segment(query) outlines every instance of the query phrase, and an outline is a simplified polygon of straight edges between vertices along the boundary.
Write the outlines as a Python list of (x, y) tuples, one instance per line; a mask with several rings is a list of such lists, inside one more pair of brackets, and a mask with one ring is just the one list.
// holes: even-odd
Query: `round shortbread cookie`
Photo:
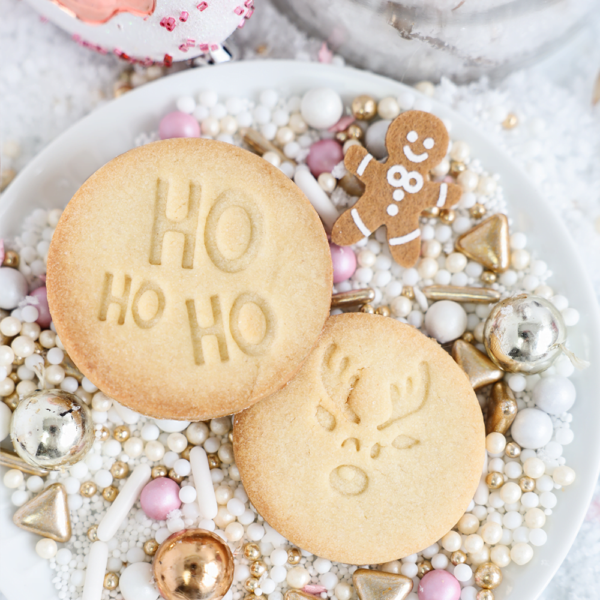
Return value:
[(49, 251), (47, 281), (49, 303), (56, 329), (70, 357), (81, 371), (106, 394), (137, 412), (158, 418), (200, 420), (236, 413), (281, 388), (298, 370), (316, 342), (329, 312), (332, 284), (332, 267), (328, 243), (321, 221), (304, 195), (283, 173), (258, 156), (229, 144), (201, 139), (174, 139), (145, 145), (117, 157), (92, 175), (69, 202), (55, 231)]
[(245, 490), (256, 509), (271, 526), (299, 547), (324, 558), (350, 564), (379, 564), (410, 555), (436, 542), (454, 526), (469, 505), (480, 479), (485, 455), (485, 434), (481, 409), (466, 375), (437, 343), (411, 327), (388, 318), (364, 314), (346, 314), (330, 318), (318, 343), (298, 374), (285, 388), (236, 416), (234, 426), (234, 452)]

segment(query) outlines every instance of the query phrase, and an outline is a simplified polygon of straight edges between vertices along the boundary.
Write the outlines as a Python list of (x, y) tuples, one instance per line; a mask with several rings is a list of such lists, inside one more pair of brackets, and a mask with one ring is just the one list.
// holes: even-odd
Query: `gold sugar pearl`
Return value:
[(481, 219), (486, 214), (487, 210), (484, 205), (480, 204), (481, 203), (476, 203), (469, 209), (469, 213), (472, 219)]
[(483, 271), (480, 277), (482, 282), (487, 285), (491, 285), (497, 281), (497, 275), (491, 271)]
[(104, 582), (103, 586), (105, 589), (112, 590), (116, 589), (119, 583), (119, 578), (117, 574), (112, 572), (107, 572), (104, 578)]
[(219, 468), (221, 463), (220, 460), (216, 454), (208, 454), (207, 456), (209, 467), (210, 469), (214, 469)]
[(118, 489), (114, 486), (111, 485), (103, 489), (102, 494), (103, 498), (109, 502), (113, 502), (116, 498), (118, 494)]
[(181, 453), (180, 455), (181, 457), (182, 458), (189, 461), (190, 459), (190, 454), (191, 450), (195, 447), (192, 445), (188, 445)]
[(96, 430), (96, 439), (102, 441), (107, 441), (110, 437), (110, 433), (109, 429), (105, 426), (103, 426), (98, 430)]
[(259, 586), (259, 581), (256, 577), (250, 577), (244, 581), (244, 588), (249, 592), (254, 592)]
[(401, 293), (401, 295), (411, 300), (413, 300), (415, 296), (414, 295), (414, 291), (412, 286), (403, 286)]
[(359, 308), (359, 312), (369, 314), (373, 314), (375, 313), (375, 309), (374, 308), (370, 303), (366, 303)]
[(386, 317), (389, 317), (391, 313), (390, 314), (390, 310), (388, 306), (383, 305), (379, 307), (375, 310), (375, 314)]
[(426, 574), (432, 570), (432, 565), (430, 561), (428, 560), (424, 560), (422, 561), (417, 563), (418, 570), (417, 575), (419, 579), (423, 578)]
[(16, 372), (11, 372), (8, 376), (15, 384), (19, 382), (20, 380)]
[(82, 483), (80, 487), (80, 493), (82, 496), (90, 498), (96, 494), (97, 488), (96, 484), (92, 481), (87, 481)]
[(287, 562), (292, 565), (295, 565), (299, 563), (301, 558), (301, 551), (297, 548), (290, 548), (288, 551), (288, 557)]
[(457, 550), (457, 551), (452, 552), (450, 559), (452, 564), (455, 566), (459, 564), (462, 564), (466, 562), (467, 557), (465, 553), (461, 550)]
[(97, 532), (98, 526), (96, 525), (92, 525), (87, 531), (87, 535), (88, 539), (92, 542), (94, 542), (98, 540)]
[(113, 432), (113, 437), (118, 441), (122, 443), (126, 441), (130, 438), (131, 433), (129, 427), (126, 425), (116, 426)]
[(348, 139), (354, 139), (361, 140), (364, 134), (363, 129), (359, 125), (355, 124), (351, 124), (346, 131)]
[(474, 576), (476, 585), (485, 589), (493, 589), (499, 586), (503, 578), (500, 568), (492, 562), (487, 562), (480, 565), (476, 570)]
[(339, 142), (343, 144), (346, 140), (347, 142), (348, 137), (347, 133), (344, 131), (340, 132), (337, 132), (335, 135), (335, 139)]
[(15, 356), (12, 363), (13, 366), (20, 366), (24, 364), (25, 360), (25, 358), (15, 355)]
[(254, 577), (259, 578), (265, 573), (267, 569), (267, 565), (262, 560), (258, 560), (251, 563), (250, 568), (250, 574)]
[(377, 103), (375, 99), (368, 95), (360, 95), (353, 99), (351, 106), (352, 113), (355, 118), (359, 120), (371, 120), (377, 113)]
[(522, 492), (524, 493), (528, 492), (532, 492), (535, 488), (535, 481), (532, 477), (524, 476), (519, 479), (519, 486)]
[(115, 479), (123, 479), (127, 477), (129, 473), (129, 466), (125, 463), (121, 461), (117, 461), (110, 467), (110, 472)]
[(159, 546), (158, 542), (154, 539), (150, 539), (145, 542), (143, 546), (143, 550), (146, 555), (150, 556), (154, 556)]
[(505, 129), (510, 130), (514, 128), (518, 125), (519, 121), (517, 115), (513, 113), (509, 113), (502, 123), (502, 127)]
[(153, 467), (151, 471), (151, 475), (152, 479), (154, 479), (162, 477), (166, 477), (168, 473), (168, 469), (163, 465), (158, 465)]
[(502, 473), (496, 472), (491, 472), (487, 474), (485, 481), (487, 485), (490, 489), (499, 489), (504, 483), (504, 477)]
[(41, 344), (37, 341), (35, 341), (34, 344), (34, 353), (42, 355), (45, 351), (45, 350)]
[(7, 267), (18, 268), (19, 264), (19, 256), (17, 252), (11, 250), (7, 250), (5, 254), (2, 264), (3, 267)]
[(483, 589), (479, 590), (476, 596), (476, 600), (494, 600), (495, 598), (493, 591), (489, 589)]
[(258, 545), (254, 543), (248, 543), (244, 546), (243, 551), (244, 557), (250, 560), (256, 560), (260, 558), (261, 554), (260, 550)]
[(439, 207), (435, 206), (431, 207), (429, 207), (424, 209), (421, 213), (421, 217), (426, 218), (436, 218), (440, 215), (440, 211)]
[(174, 481), (179, 484), (183, 481), (184, 477), (180, 475), (178, 475), (174, 469), (170, 469), (168, 473), (168, 477)]
[(451, 160), (450, 162), (450, 166), (449, 175), (456, 178), (459, 175), (466, 170), (466, 166), (464, 163), (457, 161)]
[(19, 398), (18, 393), (15, 392), (9, 396), (3, 398), (3, 402), (8, 406), (11, 411), (15, 410), (19, 402)]
[(468, 343), (473, 343), (475, 338), (473, 334), (474, 333), (466, 331), (461, 337), (462, 340)]
[(228, 434), (228, 439), (230, 443), (233, 443), (233, 437), (234, 439), (233, 432), (234, 431), (230, 431)]
[(507, 457), (512, 458), (516, 458), (520, 456), (521, 452), (521, 447), (515, 442), (510, 442), (506, 445), (505, 449), (505, 453)]
[(439, 218), (442, 223), (448, 225), (452, 224), (455, 221), (456, 215), (455, 211), (452, 209), (441, 209), (439, 212)]

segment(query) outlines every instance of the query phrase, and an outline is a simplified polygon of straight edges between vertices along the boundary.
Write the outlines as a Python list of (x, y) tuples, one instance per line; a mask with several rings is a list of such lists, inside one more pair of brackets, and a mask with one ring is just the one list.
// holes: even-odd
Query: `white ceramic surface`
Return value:
[[(0, 238), (16, 234), (23, 218), (36, 207), (62, 207), (86, 178), (113, 157), (131, 148), (135, 136), (141, 132), (156, 130), (160, 117), (173, 108), (176, 97), (210, 88), (218, 91), (223, 97), (245, 95), (252, 97), (266, 88), (275, 88), (285, 93), (301, 93), (310, 87), (331, 86), (348, 100), (357, 94), (367, 92), (377, 97), (396, 95), (407, 89), (404, 85), (370, 73), (318, 64), (284, 61), (261, 61), (229, 64), (183, 72), (144, 86), (101, 108), (78, 123), (51, 144), (23, 170), (0, 199)], [(510, 566), (503, 570), (504, 582), (496, 592), (496, 600), (535, 600), (553, 576), (569, 549), (584, 518), (600, 469), (600, 403), (596, 400), (600, 385), (600, 320), (595, 296), (565, 226), (547, 206), (528, 178), (510, 158), (487, 142), (467, 121), (447, 108), (434, 102), (434, 114), (452, 120), (452, 138), (466, 140), (472, 146), (472, 152), (489, 170), (500, 174), (514, 229), (525, 232), (534, 251), (548, 263), (554, 274), (549, 282), (555, 290), (568, 296), (570, 303), (582, 314), (579, 325), (569, 330), (569, 346), (579, 355), (592, 363), (592, 367), (573, 376), (579, 396), (572, 412), (575, 441), (564, 449), (567, 461), (577, 472), (577, 482), (559, 494), (559, 503), (547, 521), (548, 544), (535, 550), (534, 559), (524, 567)], [(54, 600), (57, 596), (51, 583), (52, 573), (45, 562), (35, 554), (34, 547), (38, 538), (14, 527), (10, 519), (14, 511), (8, 490), (0, 485), (0, 589), (9, 600)]]

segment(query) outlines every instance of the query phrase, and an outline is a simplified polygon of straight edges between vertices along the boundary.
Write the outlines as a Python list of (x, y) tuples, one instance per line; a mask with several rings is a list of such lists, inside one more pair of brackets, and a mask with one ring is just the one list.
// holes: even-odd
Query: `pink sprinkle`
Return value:
[(253, 6), (253, 0), (245, 0), (244, 5), (245, 6), (249, 8)]
[(238, 15), (242, 15), (244, 12), (244, 8), (241, 6), (239, 6), (234, 9), (234, 13)]
[(219, 49), (219, 45), (217, 44), (211, 44), (210, 49), (211, 51), (215, 51)]
[(209, 50), (209, 45), (207, 44), (200, 44), (199, 47), (202, 52), (208, 52)]
[(179, 50), (183, 52), (187, 52), (188, 50), (188, 46), (186, 44), (182, 44), (179, 46)]
[(0, 265), (3, 263), (5, 255), (5, 251), (3, 239), (1, 237), (0, 240)]
[(318, 53), (318, 58), (319, 62), (323, 63), (328, 64), (332, 62), (333, 54), (329, 49), (326, 42), (323, 43)]
[(328, 129), (329, 132), (334, 133), (345, 131), (348, 127), (350, 125), (355, 121), (355, 117), (349, 115), (347, 116), (342, 116), (339, 121)]
[(238, 29), (239, 27), (240, 29), (244, 27), (245, 23), (245, 19), (242, 19), (238, 25)]
[(160, 21), (160, 25), (165, 28), (169, 31), (173, 31), (176, 25), (176, 20), (172, 17), (165, 17)]
[(316, 596), (321, 594), (322, 593), (328, 591), (326, 590), (328, 589), (323, 586), (314, 584), (309, 584), (307, 585), (303, 586), (302, 591), (308, 594)]
[(182, 11), (180, 15), (179, 20), (183, 22), (186, 22), (189, 16), (189, 13), (186, 11)]
[(190, 47), (194, 47), (195, 45), (195, 41), (194, 39), (190, 39), (188, 38), (185, 43), (188, 48)]
[(198, 4), (196, 8), (201, 12), (205, 10), (208, 6), (207, 2), (202, 2)]
[(252, 15), (254, 11), (254, 8), (251, 7), (247, 12), (245, 16), (246, 19), (249, 19)]

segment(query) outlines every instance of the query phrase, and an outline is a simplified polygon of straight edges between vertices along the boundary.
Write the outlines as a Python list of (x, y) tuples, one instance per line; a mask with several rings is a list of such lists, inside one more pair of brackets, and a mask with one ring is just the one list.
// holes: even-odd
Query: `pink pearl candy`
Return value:
[(143, 489), (140, 496), (140, 501), (141, 507), (144, 512), (149, 518), (157, 520), (165, 520), (170, 512), (180, 508), (181, 502), (179, 496), (180, 486), (170, 478), (160, 477), (149, 482)]
[(306, 159), (306, 163), (314, 177), (318, 177), (322, 173), (326, 172), (330, 173), (337, 164), (343, 160), (343, 151), (342, 147), (336, 140), (330, 139), (323, 139), (311, 145), (308, 155)]
[(333, 282), (336, 284), (347, 280), (353, 275), (356, 269), (356, 257), (354, 252), (351, 247), (345, 246), (346, 247), (339, 246), (333, 243), (329, 243), (333, 268)]
[(459, 600), (461, 595), (461, 586), (457, 579), (451, 574), (445, 570), (437, 569), (429, 572), (420, 580), (418, 587), (418, 594), (419, 600)]
[(194, 138), (200, 136), (200, 125), (193, 116), (182, 112), (175, 111), (164, 116), (160, 122), (159, 127), (159, 135), (162, 140), (173, 138)]
[(49, 309), (47, 297), (47, 290), (45, 286), (42, 286), (32, 291), (29, 295), (35, 297), (38, 301), (37, 309), (39, 314), (38, 318), (36, 322), (41, 327), (45, 328), (49, 327), (52, 320)]

